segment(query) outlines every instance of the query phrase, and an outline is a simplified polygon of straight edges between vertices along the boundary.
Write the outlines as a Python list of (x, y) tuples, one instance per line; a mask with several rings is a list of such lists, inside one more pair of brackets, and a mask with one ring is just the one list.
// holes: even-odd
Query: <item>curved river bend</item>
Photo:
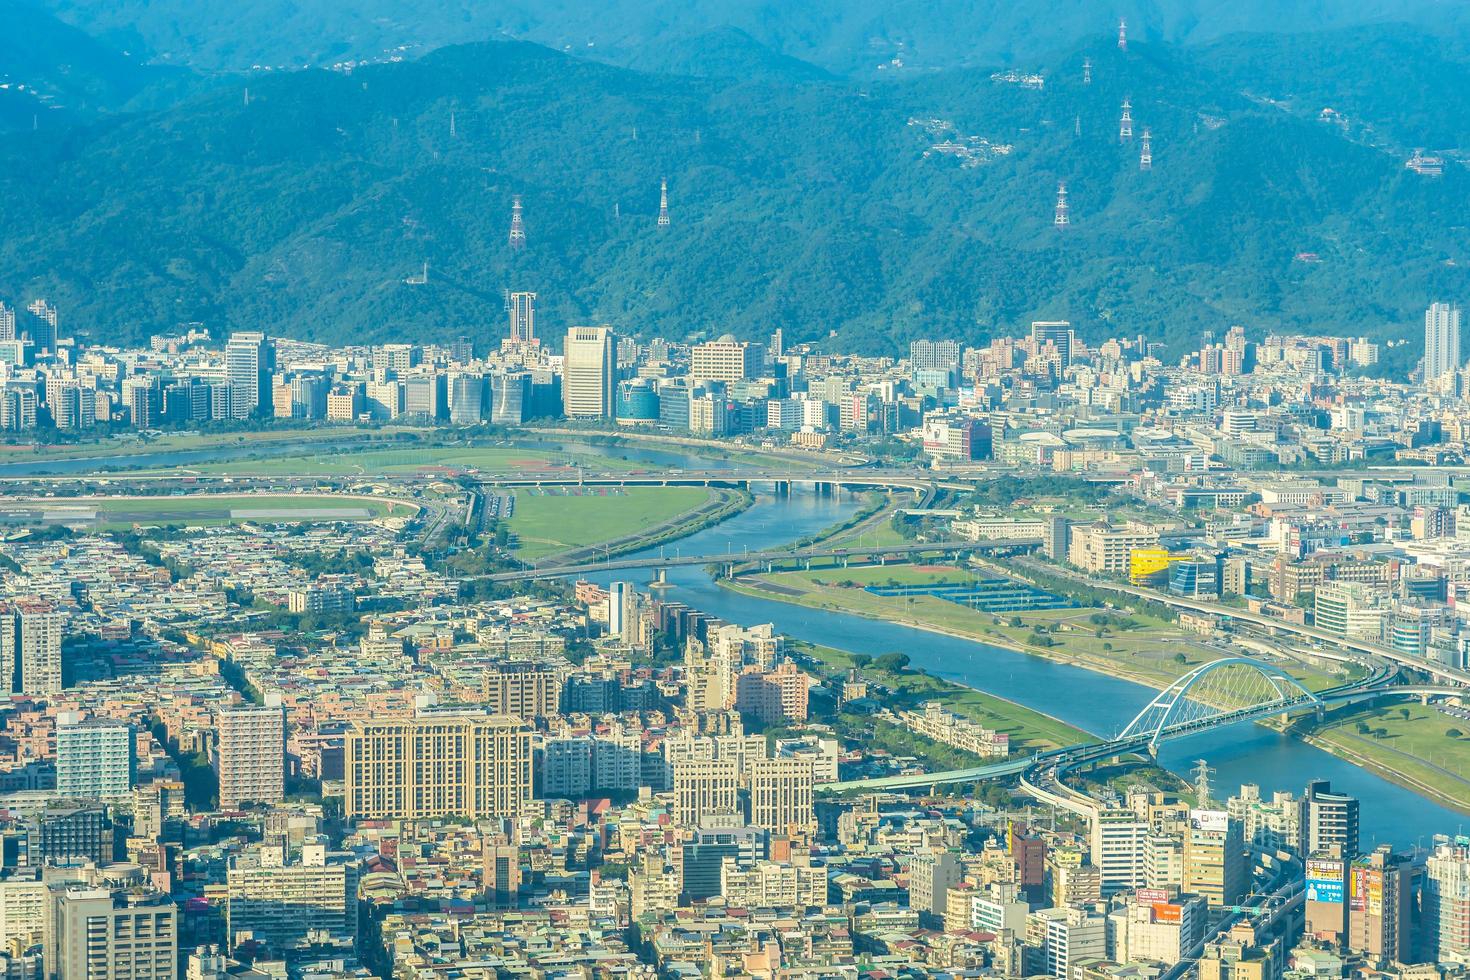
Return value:
[[(913, 665), (932, 674), (1030, 707), (1097, 735), (1115, 734), (1156, 694), (1152, 689), (1115, 677), (986, 644), (900, 625), (743, 595), (720, 588), (701, 567), (669, 568), (670, 596), (735, 624), (773, 623), (783, 633), (806, 641), (872, 655), (898, 650), (909, 653)], [(1300, 793), (1309, 779), (1324, 778), (1362, 800), (1362, 840), (1365, 848), (1384, 841), (1408, 847), (1439, 833), (1458, 833), (1465, 817), (1312, 746), (1248, 723), (1167, 743), (1159, 760), (1173, 771), (1184, 773), (1201, 757), (1217, 770), (1214, 784), (1222, 794), (1245, 782), (1259, 783), (1264, 797), (1279, 789)], [(665, 546), (632, 555), (656, 561), (662, 554), (724, 553), (780, 547), (849, 517), (859, 506), (851, 497), (823, 497), (797, 492), (783, 498), (761, 496), (754, 506), (722, 523)], [(0, 476), (94, 472), (99, 468), (161, 468), (240, 458), (242, 472), (250, 468), (242, 457), (299, 454), (302, 447), (248, 445), (88, 459), (7, 461), (0, 464)], [(573, 440), (517, 440), (524, 447), (574, 455), (610, 455), (669, 469), (739, 468), (739, 464), (700, 455), (633, 446), (596, 446)], [(590, 576), (604, 583), (615, 577), (641, 582), (651, 578), (651, 570)]]
[[(906, 626), (744, 595), (720, 588), (701, 566), (668, 568), (669, 597), (741, 626), (772, 621), (780, 632), (805, 641), (872, 655), (895, 651), (908, 653), (914, 666), (935, 675), (1030, 707), (1097, 735), (1110, 735), (1121, 729), (1157, 693), (1153, 689), (1079, 667), (1057, 663), (976, 641), (946, 636)], [(1355, 794), (1362, 800), (1362, 841), (1366, 850), (1378, 842), (1410, 847), (1436, 833), (1457, 833), (1465, 817), (1319, 749), (1249, 722), (1167, 743), (1160, 752), (1160, 762), (1175, 772), (1185, 773), (1202, 757), (1217, 770), (1213, 783), (1219, 794), (1232, 795), (1240, 783), (1257, 782), (1265, 798), (1278, 789), (1301, 793), (1309, 779), (1330, 778), (1335, 789)], [(788, 497), (760, 497), (754, 506), (716, 526), (669, 545), (625, 557), (750, 551), (779, 546), (823, 529), (853, 513), (858, 505), (851, 500), (793, 493)], [(615, 577), (642, 583), (653, 577), (650, 569), (589, 576), (604, 584)]]

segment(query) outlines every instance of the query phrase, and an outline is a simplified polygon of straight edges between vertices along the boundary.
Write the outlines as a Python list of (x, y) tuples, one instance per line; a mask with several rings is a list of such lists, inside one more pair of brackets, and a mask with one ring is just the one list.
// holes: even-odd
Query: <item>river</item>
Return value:
[[(909, 655), (914, 666), (937, 676), (1014, 701), (1100, 736), (1115, 734), (1156, 695), (1153, 689), (1108, 675), (970, 640), (942, 635), (910, 627), (744, 595), (719, 587), (701, 566), (669, 567), (669, 597), (742, 626), (770, 622), (786, 635), (814, 643), (872, 655), (901, 650)], [(1212, 784), (1218, 796), (1233, 795), (1240, 783), (1255, 782), (1265, 797), (1280, 789), (1301, 793), (1309, 779), (1330, 779), (1335, 789), (1356, 795), (1362, 802), (1362, 842), (1365, 850), (1380, 842), (1412, 847), (1436, 833), (1458, 833), (1467, 818), (1322, 750), (1249, 722), (1167, 743), (1161, 750), (1160, 762), (1173, 771), (1186, 775), (1202, 757), (1216, 770)], [(760, 496), (754, 506), (726, 521), (672, 544), (623, 557), (751, 551), (778, 546), (824, 529), (849, 515), (859, 506), (855, 499), (794, 493), (787, 497)], [(604, 583), (616, 577), (643, 583), (653, 574), (624, 571), (590, 577)]]
[[(945, 636), (910, 627), (744, 595), (720, 588), (702, 567), (669, 568), (670, 596), (735, 624), (773, 623), (785, 634), (810, 642), (873, 655), (894, 651), (908, 652), (914, 666), (933, 674), (1042, 711), (1098, 736), (1116, 733), (1155, 695), (1152, 689), (1111, 676), (970, 640)], [(1362, 838), (1365, 848), (1382, 841), (1408, 847), (1437, 833), (1458, 833), (1466, 818), (1315, 747), (1248, 723), (1165, 744), (1159, 761), (1175, 772), (1188, 773), (1201, 757), (1215, 768), (1214, 787), (1227, 796), (1242, 782), (1256, 782), (1267, 797), (1275, 790), (1301, 791), (1309, 779), (1329, 778), (1335, 787), (1362, 799)], [(764, 550), (813, 534), (852, 514), (860, 504), (850, 496), (824, 497), (798, 492), (786, 497), (761, 496), (753, 507), (715, 526), (668, 545), (635, 554), (631, 557)], [(302, 454), (302, 444), (247, 444), (196, 450), (148, 452), (93, 459), (17, 460), (0, 463), (0, 476), (93, 472), (100, 466), (157, 469), (248, 457)], [(609, 446), (551, 439), (516, 441), (518, 446), (570, 456), (612, 456), (667, 469), (739, 468), (741, 464), (699, 454), (630, 445)], [(308, 451), (391, 448), (316, 443)], [(616, 576), (642, 582), (652, 574), (623, 571)], [(605, 582), (614, 576), (591, 576)]]

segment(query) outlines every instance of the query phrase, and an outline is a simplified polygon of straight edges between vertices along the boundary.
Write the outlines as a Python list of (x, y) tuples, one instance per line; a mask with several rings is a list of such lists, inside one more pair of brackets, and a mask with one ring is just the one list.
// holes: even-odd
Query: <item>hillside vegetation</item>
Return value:
[[(11, 137), (0, 150), (0, 297), (19, 302), (43, 294), (60, 304), (70, 328), (119, 343), (196, 319), (219, 331), (242, 327), (331, 341), (498, 335), (505, 287), (539, 291), (548, 334), (576, 321), (608, 321), (627, 333), (764, 335), (781, 325), (790, 339), (838, 338), (863, 350), (898, 350), (914, 335), (953, 335), (975, 342), (1040, 317), (1068, 317), (1089, 335), (1149, 333), (1185, 347), (1234, 323), (1390, 337), (1410, 332), (1429, 298), (1467, 296), (1466, 169), (1453, 162), (1439, 180), (1404, 170), (1414, 133), (1357, 130), (1317, 121), (1326, 81), (1315, 81), (1291, 102), (1254, 90), (1233, 52), (1136, 43), (1124, 54), (1103, 35), (1045, 63), (1042, 90), (992, 80), (989, 69), (961, 70), (862, 83), (833, 78), (727, 31), (702, 41), (696, 61), (719, 66), (718, 78), (649, 74), (574, 58), (523, 42), (476, 43), (348, 73), (317, 70), (254, 76), (237, 84), (226, 80), (173, 106)], [(1416, 94), (1428, 137), (1456, 139), (1464, 87)], [(1010, 148), (971, 166), (930, 146), (970, 136)], [(1153, 132), (1154, 168), (1139, 171), (1139, 142), (1119, 143), (1119, 105), (1131, 98), (1136, 133)], [(515, 254), (505, 245), (511, 195), (523, 195), (530, 248)], [(1071, 190), (1072, 228), (1059, 234), (1051, 215), (1059, 180)], [(660, 178), (669, 179), (674, 227), (654, 228)], [(1083, 56), (1093, 59), (1093, 84), (1080, 83)], [(407, 284), (428, 263), (428, 283)], [(945, 119), (951, 130), (910, 122)]]

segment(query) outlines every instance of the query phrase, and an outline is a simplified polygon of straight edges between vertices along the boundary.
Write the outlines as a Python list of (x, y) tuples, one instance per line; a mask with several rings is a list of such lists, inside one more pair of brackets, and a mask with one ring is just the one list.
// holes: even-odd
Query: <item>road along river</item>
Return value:
[[(701, 565), (668, 568), (669, 597), (738, 625), (772, 622), (784, 634), (809, 642), (872, 655), (901, 650), (910, 656), (913, 667), (1046, 713), (1099, 736), (1116, 734), (1158, 692), (1108, 675), (987, 644), (902, 625), (736, 593), (719, 587)], [(1249, 722), (1168, 743), (1161, 749), (1160, 762), (1174, 772), (1187, 773), (1201, 757), (1213, 767), (1216, 795), (1233, 795), (1240, 784), (1254, 781), (1268, 800), (1272, 791), (1289, 790), (1300, 795), (1309, 779), (1331, 779), (1334, 789), (1354, 794), (1362, 800), (1362, 843), (1365, 850), (1380, 842), (1411, 847), (1437, 833), (1457, 833), (1467, 818), (1315, 747)], [(617, 578), (642, 584), (652, 579), (652, 563), (662, 556), (766, 550), (817, 532), (851, 515), (859, 506), (854, 498), (795, 492), (783, 497), (760, 496), (754, 506), (722, 523), (680, 541), (631, 556), (651, 558), (650, 569), (588, 576), (603, 583)]]

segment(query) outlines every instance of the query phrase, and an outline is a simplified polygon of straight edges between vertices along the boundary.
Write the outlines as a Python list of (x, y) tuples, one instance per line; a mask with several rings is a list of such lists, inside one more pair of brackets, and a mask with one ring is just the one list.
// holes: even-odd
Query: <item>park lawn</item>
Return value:
[[(1425, 788), (1448, 805), (1470, 813), (1470, 721), (1450, 716), (1433, 706), (1415, 703), (1376, 704), (1341, 715), (1332, 715), (1325, 726), (1313, 732), (1310, 738), (1340, 755), (1364, 760), (1372, 768), (1387, 772), (1397, 782), (1416, 788)], [(1447, 734), (1454, 729), (1464, 734), (1454, 738)], [(1366, 734), (1359, 731), (1360, 724), (1369, 728)]]
[(514, 515), (506, 522), (519, 541), (517, 556), (524, 560), (536, 560), (550, 554), (612, 541), (633, 534), (646, 531), (700, 506), (712, 497), (711, 491), (702, 487), (632, 487), (618, 493), (572, 495), (515, 493)]
[(890, 517), (860, 530), (855, 529), (839, 535), (833, 540), (846, 546), (863, 547), (876, 547), (892, 545), (905, 545), (915, 543), (905, 538), (894, 529)]
[[(926, 566), (895, 565), (886, 567), (826, 568), (743, 577), (734, 587), (738, 589), (754, 587), (758, 595), (809, 606), (854, 613), (888, 621), (929, 627), (1045, 657), (1131, 678), (1161, 689), (1193, 668), (1226, 655), (1223, 651), (1203, 645), (1173, 624), (1148, 614), (1085, 607), (992, 615), (934, 596), (884, 597), (838, 583), (852, 582), (857, 586), (878, 583), (923, 584), (947, 581), (967, 582), (977, 577), (960, 568), (945, 569)], [(1294, 666), (1287, 668), (1309, 687), (1325, 687), (1342, 678)], [(1102, 626), (1103, 636), (1089, 618), (1099, 613), (1130, 620), (1129, 627)], [(776, 586), (772, 591), (759, 591), (762, 581)], [(1051, 647), (1037, 644), (1044, 635), (1052, 640)], [(1038, 634), (1037, 625), (1048, 631)]]
[[(897, 691), (895, 696), (902, 703), (888, 703), (893, 708), (914, 708), (927, 701), (939, 701), (950, 710), (984, 726), (1010, 735), (1013, 752), (1035, 752), (1093, 741), (1094, 736), (1042, 713), (1008, 700), (916, 670), (898, 673), (882, 670), (869, 663), (860, 670), (864, 678)], [(842, 676), (853, 666), (853, 655), (847, 651), (796, 641), (788, 641), (796, 652), (812, 657), (830, 669), (834, 685), (840, 685)]]

